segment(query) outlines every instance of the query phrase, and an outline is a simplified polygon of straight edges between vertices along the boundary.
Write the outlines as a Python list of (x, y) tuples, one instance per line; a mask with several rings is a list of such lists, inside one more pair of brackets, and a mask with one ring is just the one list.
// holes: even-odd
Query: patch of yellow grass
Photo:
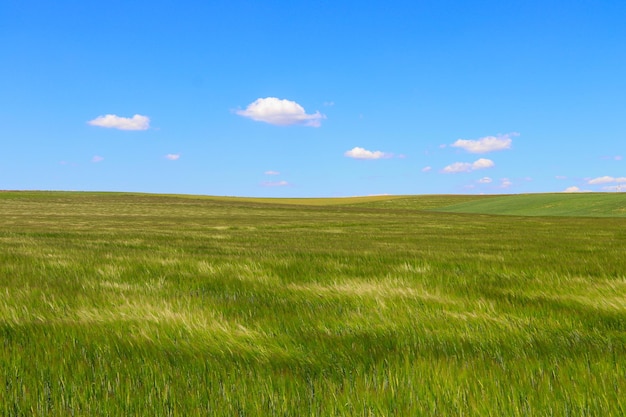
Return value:
[(276, 282), (278, 278), (268, 275), (267, 273), (260, 264), (253, 262), (246, 263), (242, 262), (231, 263), (231, 262), (216, 265), (204, 260), (198, 262), (196, 267), (198, 272), (201, 274), (212, 275), (227, 275), (232, 278), (237, 280), (264, 283)]
[(452, 299), (430, 292), (424, 288), (417, 288), (413, 285), (409, 286), (399, 280), (390, 279), (383, 282), (374, 282), (359, 280), (351, 280), (324, 285), (318, 283), (304, 284), (291, 284), (286, 287), (290, 290), (300, 292), (305, 292), (309, 294), (321, 297), (336, 295), (340, 295), (363, 298), (368, 297), (373, 299), (398, 297), (419, 299), (438, 302), (439, 303), (454, 303)]
[(573, 302), (598, 309), (609, 310), (626, 310), (626, 279), (610, 280), (600, 280), (592, 283), (588, 278), (574, 276), (562, 278), (559, 283), (562, 291), (558, 293), (548, 293), (544, 291), (536, 292), (527, 292), (527, 296), (534, 296), (541, 297), (556, 301)]
[(231, 202), (239, 202), (262, 203), (277, 204), (298, 205), (321, 206), (365, 203), (389, 200), (408, 197), (403, 195), (390, 195), (368, 196), (339, 197), (327, 198), (279, 198), (247, 197), (233, 197), (211, 196), (186, 196), (176, 195), (176, 197), (180, 197), (195, 198)]

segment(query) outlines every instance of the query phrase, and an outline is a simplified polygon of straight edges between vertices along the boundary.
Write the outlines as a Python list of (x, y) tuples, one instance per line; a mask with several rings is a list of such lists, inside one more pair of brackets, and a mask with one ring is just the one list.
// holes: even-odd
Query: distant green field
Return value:
[(595, 217), (626, 217), (626, 193), (583, 193), (569, 194), (561, 193), (559, 194), (528, 194), (522, 195), (488, 196), (482, 198), (438, 208), (439, 211), (466, 213), (534, 216), (572, 216)]
[(386, 196), (333, 199), (266, 199), (112, 193), (0, 192), (0, 416), (128, 415), (163, 416), (408, 416), (431, 415), (454, 416), (626, 416), (626, 229), (621, 194), (490, 196)]

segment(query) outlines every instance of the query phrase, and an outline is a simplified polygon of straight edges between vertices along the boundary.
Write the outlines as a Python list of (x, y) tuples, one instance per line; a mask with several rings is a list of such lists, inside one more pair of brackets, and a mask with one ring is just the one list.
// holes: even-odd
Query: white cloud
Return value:
[(271, 170), (267, 171), (265, 171), (264, 174), (267, 175), (280, 175), (280, 172)]
[(165, 157), (166, 159), (174, 161), (179, 159), (181, 155), (179, 154), (169, 154), (165, 155)]
[(306, 114), (304, 108), (294, 101), (272, 97), (266, 98), (260, 98), (248, 105), (245, 110), (237, 110), (235, 114), (255, 120), (275, 125), (301, 125), (315, 127), (321, 126), (321, 120), (327, 117), (318, 111), (313, 114)]
[(603, 187), (603, 190), (607, 191), (622, 192), (626, 191), (626, 185), (617, 185), (613, 186), (607, 186)]
[(614, 157), (615, 160), (620, 161), (624, 158), (620, 155), (618, 155)]
[(464, 162), (457, 162), (447, 166), (443, 170), (444, 173), (452, 173), (469, 172), (481, 169), (491, 168), (496, 165), (492, 160), (481, 158), (472, 163)]
[(572, 186), (567, 188), (562, 192), (567, 193), (575, 193), (586, 192), (590, 192), (590, 190), (583, 190), (576, 186)]
[(450, 146), (461, 148), (471, 153), (485, 153), (509, 149), (511, 148), (512, 142), (511, 136), (518, 136), (517, 132), (510, 134), (484, 137), (477, 140), (469, 140), (459, 139)]
[(356, 159), (374, 159), (389, 158), (393, 155), (380, 151), (370, 151), (360, 147), (356, 147), (346, 152), (345, 151), (344, 156)]
[(292, 185), (286, 181), (282, 180), (280, 181), (266, 181), (261, 183), (262, 186), (267, 187), (279, 187)]
[(503, 188), (508, 188), (512, 185), (513, 185), (512, 181), (511, 181), (507, 178), (502, 178), (501, 180), (500, 187)]
[(490, 168), (496, 165), (495, 164), (492, 160), (483, 158), (480, 158), (472, 164), (472, 170), (475, 170), (489, 168)]
[(602, 176), (604, 177), (599, 177), (592, 179), (588, 181), (588, 184), (593, 185), (601, 184), (614, 183), (626, 183), (626, 177), (619, 177), (617, 178), (609, 176)]
[(92, 158), (91, 162), (92, 161), (94, 163), (98, 163), (104, 160), (104, 158), (100, 156), (96, 155)]
[(431, 166), (427, 166), (421, 169), (423, 170), (420, 171), (425, 172), (429, 172), (433, 169), (432, 168)]
[(107, 115), (98, 117), (88, 122), (87, 123), (93, 126), (123, 130), (148, 130), (150, 121), (149, 117), (137, 114), (131, 118), (121, 117), (116, 115), (108, 114)]
[(471, 163), (461, 162), (457, 162), (447, 166), (443, 169), (444, 174), (445, 173), (449, 173), (470, 172), (472, 169), (472, 165)]
[(477, 181), (480, 183), (485, 184), (493, 183), (492, 182), (493, 180), (489, 177), (484, 177)]
[(555, 176), (555, 178), (559, 180), (563, 180), (567, 179), (567, 176), (563, 176), (559, 175), (560, 176)]

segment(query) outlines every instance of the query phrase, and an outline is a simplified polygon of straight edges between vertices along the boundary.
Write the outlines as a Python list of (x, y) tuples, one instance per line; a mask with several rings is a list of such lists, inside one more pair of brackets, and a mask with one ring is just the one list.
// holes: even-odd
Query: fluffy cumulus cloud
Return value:
[(496, 165), (492, 160), (481, 158), (472, 163), (466, 162), (457, 162), (447, 166), (443, 170), (444, 173), (454, 173), (469, 172), (482, 169), (490, 168)]
[(480, 158), (472, 164), (472, 170), (484, 169), (493, 167), (495, 164), (492, 160), (483, 158)]
[(174, 161), (180, 159), (181, 154), (168, 154), (164, 156), (166, 157), (165, 158), (169, 160)]
[(470, 153), (486, 153), (510, 149), (512, 145), (512, 136), (518, 136), (517, 132), (504, 135), (492, 136), (485, 137), (475, 140), (471, 140), (459, 139), (450, 146), (461, 148)]
[(576, 186), (572, 186), (567, 188), (562, 192), (567, 193), (576, 193), (587, 192), (591, 192), (588, 190), (583, 190)]
[(327, 117), (318, 111), (312, 114), (307, 114), (302, 106), (294, 101), (272, 97), (266, 98), (260, 98), (249, 104), (245, 110), (237, 110), (235, 114), (257, 121), (268, 123), (274, 125), (299, 125), (317, 127), (321, 126), (321, 121)]
[(367, 150), (361, 147), (354, 147), (354, 148), (344, 153), (344, 156), (351, 158), (358, 159), (376, 159), (389, 158), (393, 155), (380, 151), (373, 151)]
[(602, 176), (604, 177), (599, 177), (592, 179), (588, 181), (588, 184), (592, 185), (605, 184), (615, 183), (619, 184), (622, 183), (626, 183), (626, 177), (617, 177), (617, 178), (609, 176)]
[(87, 122), (89, 124), (93, 126), (123, 130), (145, 130), (149, 129), (150, 120), (149, 117), (137, 114), (130, 118), (117, 116), (118, 115), (109, 114), (101, 116)]

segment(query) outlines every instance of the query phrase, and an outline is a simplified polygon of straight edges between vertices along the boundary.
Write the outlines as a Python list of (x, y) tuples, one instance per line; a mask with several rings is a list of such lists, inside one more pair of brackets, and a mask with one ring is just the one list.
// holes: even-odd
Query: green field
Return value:
[(389, 196), (334, 199), (265, 199), (111, 193), (0, 192), (0, 416), (207, 416), (530, 416), (626, 416), (626, 199), (623, 194), (482, 196)]
[(574, 216), (591, 217), (626, 217), (626, 193), (572, 193), (570, 194), (538, 194), (493, 196), (475, 199), (446, 206), (436, 208), (437, 210), (451, 212), (531, 216), (565, 216), (570, 217)]

